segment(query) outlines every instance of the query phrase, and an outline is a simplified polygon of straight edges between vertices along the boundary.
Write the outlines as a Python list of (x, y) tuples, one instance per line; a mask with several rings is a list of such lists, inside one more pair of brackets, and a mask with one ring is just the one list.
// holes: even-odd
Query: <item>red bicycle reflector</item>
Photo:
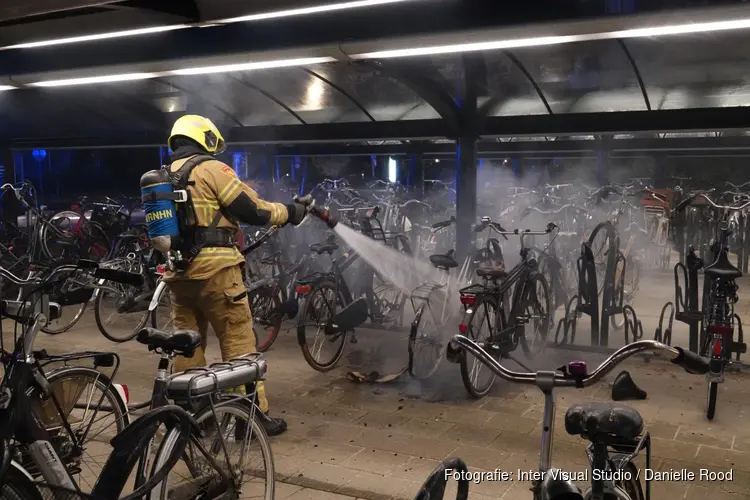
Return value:
[(161, 275), (163, 275), (164, 274), (166, 270), (166, 266), (163, 264), (161, 264), (156, 266), (156, 274)]
[(722, 343), (717, 341), (713, 345), (713, 354), (716, 356), (720, 356), (722, 353)]
[(468, 306), (473, 306), (475, 302), (475, 296), (471, 295), (461, 295), (460, 297), (460, 301), (463, 305)]
[(712, 333), (725, 335), (726, 334), (731, 334), (733, 330), (731, 326), (717, 325), (713, 325), (709, 327), (709, 332)]
[(309, 285), (297, 285), (296, 290), (298, 294), (306, 294), (310, 292), (311, 290), (311, 286)]
[(458, 327), (459, 331), (461, 334), (465, 334), (467, 332), (468, 328), (469, 327), (465, 324), (459, 324)]

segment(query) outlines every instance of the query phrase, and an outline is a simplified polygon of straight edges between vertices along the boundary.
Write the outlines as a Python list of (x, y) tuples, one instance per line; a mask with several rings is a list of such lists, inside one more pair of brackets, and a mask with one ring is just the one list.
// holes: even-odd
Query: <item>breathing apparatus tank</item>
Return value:
[(153, 247), (166, 255), (171, 251), (173, 238), (177, 239), (180, 234), (175, 199), (170, 199), (174, 189), (166, 169), (148, 171), (140, 179), (141, 195), (143, 202), (149, 238)]

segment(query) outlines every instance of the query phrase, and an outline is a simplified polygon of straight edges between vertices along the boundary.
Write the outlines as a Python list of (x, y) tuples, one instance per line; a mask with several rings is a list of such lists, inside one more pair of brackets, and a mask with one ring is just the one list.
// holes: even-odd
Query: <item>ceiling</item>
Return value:
[[(452, 135), (453, 129), (437, 126), (466, 107), (468, 81), (475, 89), (478, 112), (492, 128), (477, 133), (486, 136), (511, 136), (517, 123), (520, 135), (531, 135), (537, 122), (541, 134), (586, 134), (642, 131), (750, 129), (750, 120), (740, 108), (750, 105), (750, 30), (733, 30), (704, 34), (620, 39), (614, 38), (536, 47), (386, 60), (339, 61), (306, 66), (189, 76), (167, 75), (140, 81), (52, 88), (25, 88), (0, 92), (0, 140), (11, 147), (48, 147), (70, 145), (163, 144), (173, 120), (185, 113), (203, 114), (214, 120), (230, 141), (238, 143), (381, 139), (407, 137), (427, 139)], [(211, 15), (225, 15), (243, 2), (214, 1), (196, 2), (201, 10), (215, 9)], [(0, 17), (30, 15), (23, 1), (3, 2)], [(91, 2), (113, 12), (139, 12), (130, 2)], [(678, 113), (687, 110), (712, 110), (711, 119), (685, 119), (704, 115)], [(47, 0), (48, 9), (85, 1)], [(621, 118), (629, 120), (627, 125), (605, 124)], [(0, 23), (0, 38), (6, 36), (9, 28)], [(734, 113), (723, 127), (722, 117)], [(263, 11), (261, 1), (252, 4)], [(299, 131), (288, 136), (283, 130)]]

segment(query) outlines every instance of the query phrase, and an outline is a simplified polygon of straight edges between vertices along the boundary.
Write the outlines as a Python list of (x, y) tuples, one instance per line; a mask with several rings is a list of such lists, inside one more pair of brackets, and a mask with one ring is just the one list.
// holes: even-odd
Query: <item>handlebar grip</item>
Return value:
[(679, 347), (675, 347), (679, 352), (678, 356), (672, 360), (672, 363), (680, 365), (689, 373), (698, 374), (706, 374), (709, 370), (709, 360), (691, 351)]
[(142, 287), (144, 283), (144, 279), (142, 274), (135, 273), (114, 269), (102, 268), (98, 268), (93, 275), (97, 278), (137, 287)]
[(452, 217), (448, 220), (435, 223), (431, 226), (434, 229), (441, 229), (445, 227), (447, 227), (451, 225), (456, 221), (455, 217)]

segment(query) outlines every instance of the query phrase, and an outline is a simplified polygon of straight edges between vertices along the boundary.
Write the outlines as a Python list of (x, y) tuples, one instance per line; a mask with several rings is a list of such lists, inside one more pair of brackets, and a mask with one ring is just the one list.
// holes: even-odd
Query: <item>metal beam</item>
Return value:
[(172, 15), (186, 19), (192, 22), (200, 22), (201, 16), (199, 8), (194, 0), (128, 0), (117, 4), (117, 8), (131, 8), (139, 10), (144, 10), (162, 13)]
[(617, 39), (618, 44), (624, 53), (633, 71), (644, 99), (645, 104), (647, 110), (651, 111), (652, 109), (647, 90), (640, 72), (638, 67), (631, 53), (623, 39)]
[(484, 137), (501, 136), (517, 136), (572, 135), (611, 133), (698, 131), (737, 130), (750, 130), (750, 116), (745, 107), (728, 108), (677, 109), (673, 110), (609, 112), (591, 113), (576, 113), (541, 116), (537, 115), (498, 117), (490, 117), (486, 119), (482, 132)]
[(344, 89), (338, 85), (316, 72), (307, 68), (299, 68), (300, 70), (313, 77), (319, 80), (339, 93), (352, 103), (372, 122), (376, 121), (374, 117), (369, 112), (362, 103), (360, 103), (357, 99)]

